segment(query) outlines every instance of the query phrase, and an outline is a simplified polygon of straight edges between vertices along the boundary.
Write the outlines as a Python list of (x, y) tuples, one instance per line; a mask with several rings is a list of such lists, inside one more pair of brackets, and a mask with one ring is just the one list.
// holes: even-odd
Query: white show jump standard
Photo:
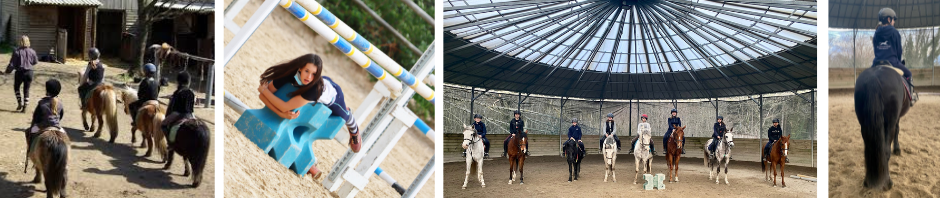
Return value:
[[(404, 83), (413, 89), (424, 98), (434, 104), (434, 90), (415, 79), (414, 75), (407, 71), (398, 63), (392, 59), (382, 51), (376, 47), (321, 5), (315, 0), (297, 0), (296, 3), (291, 0), (281, 0), (280, 5), (296, 16), (299, 19), (310, 26), (306, 21), (309, 14), (313, 14), (322, 22), (355, 47), (361, 52), (365, 54), (383, 68), (390, 72)], [(314, 29), (321, 35), (330, 35), (323, 33), (319, 30)], [(313, 12), (307, 12), (306, 8), (312, 8)], [(334, 43), (337, 38), (330, 42)], [(349, 55), (349, 52), (343, 51)]]

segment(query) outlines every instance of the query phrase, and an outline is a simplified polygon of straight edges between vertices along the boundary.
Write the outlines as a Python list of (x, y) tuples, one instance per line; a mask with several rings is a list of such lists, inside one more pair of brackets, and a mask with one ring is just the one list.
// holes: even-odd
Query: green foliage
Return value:
[[(344, 22), (396, 61), (406, 69), (410, 69), (416, 61), (420, 58), (421, 54), (414, 53), (401, 41), (368, 14), (366, 10), (360, 8), (352, 1), (337, 1), (321, 1), (322, 5)], [(389, 0), (363, 0), (367, 6), (398, 31), (420, 50), (424, 51), (434, 40), (434, 27), (426, 22), (416, 13), (401, 1)], [(434, 110), (435, 106), (418, 95), (414, 95), (414, 101), (409, 107), (419, 116), (433, 126)], [(434, 0), (412, 0), (428, 14), (433, 16)], [(371, 81), (375, 81), (373, 76)]]

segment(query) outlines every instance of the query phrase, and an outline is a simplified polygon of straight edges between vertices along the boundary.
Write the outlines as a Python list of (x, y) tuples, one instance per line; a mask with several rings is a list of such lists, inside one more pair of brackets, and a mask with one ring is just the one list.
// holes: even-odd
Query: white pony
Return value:
[(730, 162), (731, 156), (731, 148), (734, 147), (733, 134), (733, 127), (726, 132), (718, 144), (715, 151), (715, 158), (710, 158), (708, 149), (708, 145), (712, 143), (713, 139), (709, 139), (706, 143), (704, 153), (705, 153), (704, 162), (709, 168), (710, 173), (709, 178), (710, 180), (714, 175), (716, 184), (719, 184), (719, 179), (721, 171), (722, 165), (725, 173), (725, 184), (729, 184), (728, 179), (728, 171), (727, 166)]
[(465, 130), (463, 132), (464, 139), (462, 143), (462, 148), (464, 148), (467, 154), (466, 157), (467, 168), (466, 172), (465, 181), (461, 189), (466, 189), (469, 177), (471, 170), (472, 164), (475, 160), (477, 163), (477, 171), (478, 179), (481, 183), (481, 187), (485, 187), (485, 182), (484, 182), (482, 169), (484, 153), (484, 146), (482, 141), (482, 137), (470, 126), (464, 125)]
[(636, 180), (639, 174), (640, 168), (644, 166), (644, 173), (652, 173), (651, 168), (652, 154), (650, 150), (651, 128), (649, 123), (640, 123), (638, 126), (638, 137), (637, 142), (634, 146), (635, 164), (636, 167), (635, 172), (636, 172), (635, 177), (634, 184), (637, 184)]
[(604, 182), (607, 182), (608, 175), (613, 178), (613, 182), (616, 182), (616, 178), (614, 168), (617, 156), (617, 147), (616, 142), (613, 135), (606, 137), (604, 143), (603, 152), (605, 159), (605, 169), (606, 169)]

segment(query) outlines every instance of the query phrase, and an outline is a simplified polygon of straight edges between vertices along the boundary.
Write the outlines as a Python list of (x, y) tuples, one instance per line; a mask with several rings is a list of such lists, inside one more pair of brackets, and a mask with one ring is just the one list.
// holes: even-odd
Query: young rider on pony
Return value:
[[(488, 152), (489, 150), (490, 144), (487, 138), (486, 137), (487, 130), (485, 125), (482, 121), (483, 118), (482, 115), (476, 114), (474, 116), (474, 123), (472, 123), (472, 126), (476, 132), (481, 138), (485, 148), (484, 149), (484, 158), (489, 158)], [(462, 155), (465, 157), (466, 155), (466, 151), (464, 151)]]
[[(348, 145), (352, 151), (357, 153), (360, 151), (362, 139), (358, 129), (358, 125), (346, 105), (341, 87), (330, 78), (322, 75), (323, 71), (323, 63), (321, 58), (314, 54), (305, 54), (287, 62), (272, 66), (265, 70), (260, 76), (259, 97), (264, 104), (282, 118), (289, 119), (295, 119), (300, 114), (294, 110), (306, 105), (312, 105), (316, 103), (325, 104), (332, 112), (331, 116), (338, 116), (344, 119), (350, 138)], [(277, 89), (286, 85), (298, 87), (296, 91), (289, 93), (290, 99), (285, 101), (274, 95)], [(308, 173), (312, 174), (315, 178), (320, 175), (320, 171), (314, 166)]]
[[(630, 146), (630, 153), (633, 153), (636, 143), (643, 132), (649, 133), (651, 129), (651, 127), (649, 123), (647, 123), (648, 117), (646, 114), (642, 114), (641, 117), (641, 123), (638, 124), (637, 136), (633, 138), (632, 142)], [(652, 138), (650, 138), (649, 143), (650, 147), (650, 151), (653, 156), (655, 156), (655, 149)]]
[(569, 139), (573, 141), (577, 141), (580, 151), (581, 149), (582, 157), (584, 154), (584, 145), (582, 141), (581, 142), (582, 132), (580, 127), (578, 124), (578, 119), (576, 118), (572, 118), (571, 122), (573, 126), (569, 127), (567, 135), (568, 135)]
[(903, 52), (901, 37), (898, 31), (894, 26), (897, 20), (897, 16), (894, 10), (890, 8), (882, 8), (878, 13), (878, 18), (881, 25), (878, 25), (873, 37), (873, 48), (875, 57), (873, 60), (873, 66), (884, 65), (890, 65), (903, 71), (903, 76), (910, 88), (913, 89), (913, 85), (911, 81), (912, 74), (910, 70), (905, 66), (903, 61), (901, 60)]
[[(775, 119), (773, 120), (773, 124), (768, 130), (768, 139), (769, 141), (765, 145), (763, 154), (762, 159), (766, 159), (769, 155), (770, 150), (774, 142), (778, 141), (782, 136), (782, 130), (779, 124), (779, 119)], [(788, 156), (785, 161), (789, 162)]]
[(90, 48), (88, 51), (88, 55), (91, 60), (87, 64), (85, 69), (81, 76), (80, 84), (78, 88), (77, 88), (81, 103), (81, 108), (84, 109), (84, 106), (87, 99), (86, 96), (103, 81), (105, 69), (105, 65), (99, 60), (100, 56), (100, 51), (96, 48)]
[(138, 100), (133, 102), (134, 103), (129, 104), (131, 117), (132, 121), (132, 126), (136, 126), (136, 120), (137, 110), (141, 108), (142, 105), (148, 101), (153, 100), (157, 100), (160, 88), (158, 83), (154, 78), (156, 71), (156, 66), (150, 63), (144, 65), (143, 69), (145, 77), (139, 84), (137, 94)]
[(621, 149), (621, 142), (617, 136), (616, 133), (616, 127), (613, 120), (614, 115), (610, 112), (607, 116), (607, 119), (604, 125), (603, 130), (605, 132), (604, 136), (600, 136), (600, 147), (598, 148), (603, 148), (603, 146), (605, 139), (609, 136), (613, 136), (616, 142), (618, 151)]
[[(504, 149), (503, 156), (507, 156), (506, 155), (508, 151), (508, 144), (511, 137), (524, 132), (524, 122), (521, 118), (521, 113), (519, 110), (515, 110), (517, 111), (514, 111), (514, 118), (510, 120), (509, 130), (511, 135), (507, 137), (504, 141)], [(528, 145), (526, 145), (526, 156), (529, 156), (528, 147)]]
[(723, 116), (718, 116), (717, 118), (717, 122), (714, 124), (713, 129), (712, 142), (709, 146), (708, 148), (710, 152), (710, 157), (714, 159), (714, 154), (716, 149), (719, 142), (727, 131), (726, 125), (723, 121)]
[(64, 113), (63, 105), (57, 97), (61, 89), (61, 85), (59, 81), (55, 79), (51, 79), (45, 83), (46, 89), (46, 97), (40, 100), (33, 113), (32, 119), (26, 133), (27, 146), (27, 156), (32, 149), (33, 139), (35, 138), (40, 134), (44, 128), (51, 127), (60, 127), (60, 121)]
[(195, 94), (189, 87), (191, 77), (184, 71), (177, 75), (177, 79), (178, 87), (171, 97), (168, 107), (167, 106), (168, 113), (165, 120), (161, 124), (161, 130), (168, 132), (172, 132), (172, 127), (178, 127), (178, 125), (184, 121), (195, 118), (193, 114), (195, 99)]
[[(671, 117), (667, 119), (668, 128), (666, 134), (665, 134), (663, 139), (664, 145), (664, 147), (668, 145), (668, 142), (671, 135), (674, 129), (674, 127), (678, 126), (682, 126), (680, 118), (677, 115), (677, 109), (672, 109), (671, 112)], [(682, 154), (685, 154), (685, 149), (684, 145), (685, 143), (685, 139), (683, 139), (682, 146)], [(664, 156), (666, 153), (666, 151), (664, 151)]]

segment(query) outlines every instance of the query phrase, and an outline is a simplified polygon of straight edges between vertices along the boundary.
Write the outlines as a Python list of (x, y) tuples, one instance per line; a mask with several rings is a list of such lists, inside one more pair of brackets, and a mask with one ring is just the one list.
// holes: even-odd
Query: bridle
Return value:
[[(479, 142), (482, 141), (482, 137), (474, 130), (471, 135), (471, 137), (470, 139), (466, 139), (465, 137), (464, 141), (469, 141), (467, 149), (467, 152), (471, 158), (472, 160), (473, 156), (472, 154), (473, 149), (473, 145), (474, 145)], [(477, 139), (476, 141), (472, 140), (476, 138)]]

